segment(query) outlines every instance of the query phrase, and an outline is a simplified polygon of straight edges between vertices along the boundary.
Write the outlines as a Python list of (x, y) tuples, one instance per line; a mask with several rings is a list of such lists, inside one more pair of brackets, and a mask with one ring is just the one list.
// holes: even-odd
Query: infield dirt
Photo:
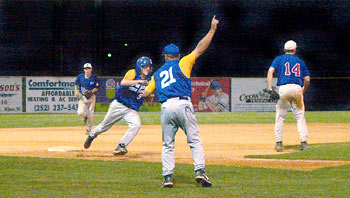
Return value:
[[(115, 126), (95, 139), (88, 150), (84, 149), (83, 145), (86, 138), (84, 127), (71, 127), (29, 128), (5, 128), (0, 129), (0, 155), (13, 156), (28, 156), (62, 158), (73, 158), (95, 160), (111, 160), (160, 162), (162, 145), (161, 126), (157, 125), (146, 125), (141, 128), (139, 133), (128, 147), (129, 153), (124, 156), (113, 156), (112, 152), (117, 145), (124, 134), (127, 130), (128, 126)], [(311, 170), (324, 167), (350, 164), (350, 161), (303, 160), (248, 159), (243, 156), (251, 155), (279, 154), (274, 149), (274, 124), (232, 124), (230, 125), (199, 125), (200, 133), (205, 151), (206, 163), (219, 165), (238, 166), (266, 167), (271, 168), (303, 170)], [(349, 124), (308, 123), (309, 135), (309, 144), (319, 143), (342, 142), (348, 142), (350, 139)], [(192, 164), (192, 157), (190, 149), (186, 142), (186, 136), (182, 130), (179, 130), (176, 136), (175, 145), (175, 151), (176, 163), (187, 163)], [(289, 145), (300, 144), (296, 124), (285, 124), (284, 129), (284, 144)], [(69, 147), (76, 148), (69, 151), (62, 152), (48, 151), (49, 148)], [(283, 152), (300, 152), (293, 150), (286, 150)]]

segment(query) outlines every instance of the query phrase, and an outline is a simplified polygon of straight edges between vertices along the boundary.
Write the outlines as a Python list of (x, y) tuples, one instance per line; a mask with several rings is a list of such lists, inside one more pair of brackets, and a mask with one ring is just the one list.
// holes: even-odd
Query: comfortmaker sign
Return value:
[(26, 77), (26, 112), (33, 113), (41, 112), (64, 113), (75, 113), (78, 108), (78, 99), (75, 95), (74, 87), (75, 77)]

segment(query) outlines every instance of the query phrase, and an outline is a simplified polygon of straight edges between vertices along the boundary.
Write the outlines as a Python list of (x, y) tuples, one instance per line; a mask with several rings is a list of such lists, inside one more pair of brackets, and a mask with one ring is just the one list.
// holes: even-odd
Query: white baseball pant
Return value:
[(275, 135), (276, 141), (277, 142), (282, 140), (284, 120), (287, 112), (290, 106), (291, 108), (297, 123), (297, 127), (299, 134), (301, 142), (307, 141), (308, 136), (308, 132), (306, 124), (305, 116), (304, 114), (305, 110), (303, 98), (303, 91), (301, 86), (296, 84), (287, 84), (279, 87), (279, 92), (280, 98), (277, 103), (276, 106)]
[(94, 111), (95, 109), (96, 97), (94, 93), (88, 100), (84, 99), (85, 100), (80, 99), (78, 103), (78, 107), (77, 114), (83, 118), (83, 120), (86, 116), (88, 118), (87, 120), (88, 128), (91, 129), (94, 119)]

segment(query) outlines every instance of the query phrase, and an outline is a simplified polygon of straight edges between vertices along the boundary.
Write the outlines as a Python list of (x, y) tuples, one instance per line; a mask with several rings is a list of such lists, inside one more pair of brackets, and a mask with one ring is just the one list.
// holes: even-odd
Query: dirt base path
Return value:
[[(115, 157), (111, 153), (117, 145), (127, 129), (127, 126), (115, 126), (94, 140), (90, 148), (86, 150), (82, 147), (86, 138), (85, 132), (85, 128), (81, 127), (39, 128), (20, 128), (0, 129), (0, 155), (15, 156), (26, 156), (68, 158), (74, 158), (94, 160), (110, 160), (161, 162), (161, 127), (157, 125), (142, 126), (140, 131), (128, 148), (129, 152), (127, 155)], [(274, 149), (274, 124), (233, 124), (231, 125), (199, 125), (200, 132), (204, 147), (207, 164), (262, 167), (303, 170), (311, 170), (324, 167), (350, 164), (350, 161), (297, 160), (248, 159), (244, 159), (244, 156), (249, 155), (278, 154)], [(340, 124), (308, 123), (309, 135), (309, 144), (318, 143), (341, 142), (346, 142), (350, 141), (350, 124)], [(175, 147), (176, 163), (187, 163), (192, 164), (192, 157), (191, 152), (186, 142), (186, 136), (180, 129), (176, 136)], [(285, 124), (284, 133), (284, 144), (287, 145), (299, 144), (299, 136), (296, 128), (296, 124)], [(57, 148), (62, 149), (69, 149), (64, 152), (56, 151)], [(293, 150), (287, 150), (284, 152), (296, 152)]]

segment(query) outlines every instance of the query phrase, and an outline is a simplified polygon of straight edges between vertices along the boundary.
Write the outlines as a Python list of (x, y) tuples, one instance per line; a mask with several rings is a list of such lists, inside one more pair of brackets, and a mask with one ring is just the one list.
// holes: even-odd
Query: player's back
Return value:
[(303, 87), (303, 77), (308, 76), (309, 72), (306, 67), (305, 62), (295, 55), (291, 54), (285, 54), (280, 56), (276, 57), (271, 66), (275, 68), (277, 75), (277, 85), (280, 86), (286, 84), (298, 84)]
[(171, 60), (166, 62), (165, 62), (162, 67), (157, 70), (154, 75), (155, 85), (156, 83), (156, 88), (159, 98), (160, 102), (163, 102), (170, 98), (176, 97), (180, 97), (186, 96), (191, 97), (191, 79), (186, 77), (182, 72), (179, 65), (179, 60)]

